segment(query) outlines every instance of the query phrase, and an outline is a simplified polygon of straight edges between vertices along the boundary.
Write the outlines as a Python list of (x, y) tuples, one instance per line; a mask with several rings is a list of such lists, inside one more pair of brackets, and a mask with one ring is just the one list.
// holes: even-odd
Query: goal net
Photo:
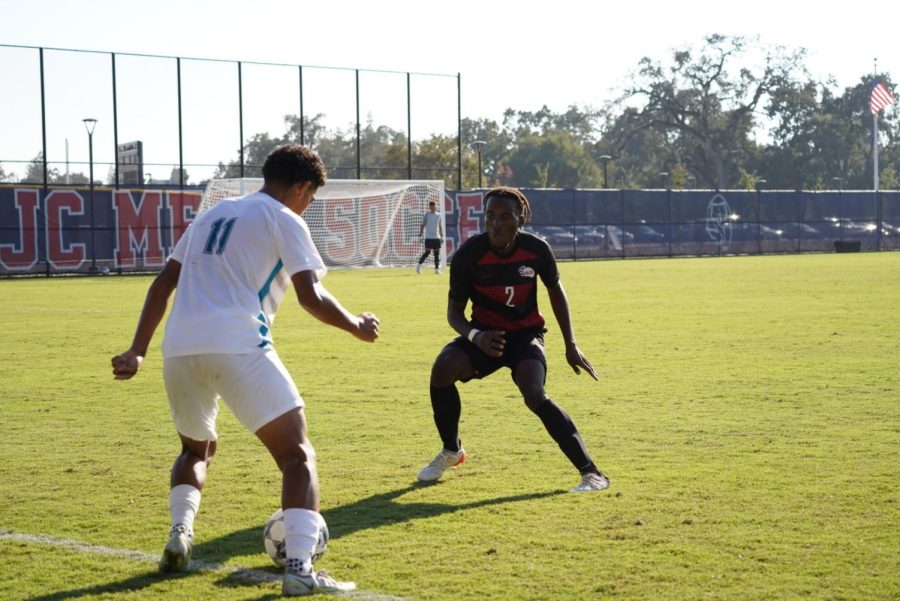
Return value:
[[(444, 215), (444, 182), (440, 180), (330, 180), (316, 191), (315, 200), (302, 215), (328, 268), (413, 266), (425, 250), (419, 238), (420, 225), (431, 201), (436, 202), (442, 230), (446, 234)], [(264, 185), (261, 178), (216, 179), (210, 181), (205, 190), (199, 212), (203, 212), (223, 198), (232, 198), (258, 191)], [(441, 262), (445, 263), (445, 252), (441, 252)]]

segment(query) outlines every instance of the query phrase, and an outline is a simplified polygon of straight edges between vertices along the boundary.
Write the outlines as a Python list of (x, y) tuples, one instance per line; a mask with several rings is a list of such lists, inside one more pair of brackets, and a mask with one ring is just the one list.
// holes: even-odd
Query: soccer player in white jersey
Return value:
[(216, 450), (218, 397), (224, 400), (244, 426), (257, 435), (271, 453), (283, 475), (281, 502), (284, 511), (287, 564), (282, 593), (291, 596), (324, 592), (343, 592), (355, 589), (355, 583), (337, 581), (323, 572), (314, 572), (311, 560), (323, 519), (319, 512), (319, 490), (314, 450), (308, 439), (303, 399), (273, 347), (271, 328), (274, 314), (289, 285), (293, 285), (300, 305), (320, 321), (344, 330), (369, 343), (379, 336), (379, 319), (371, 313), (351, 314), (319, 283), (326, 270), (301, 214), (313, 201), (317, 188), (325, 184), (326, 168), (317, 154), (304, 146), (284, 145), (270, 153), (263, 167), (264, 185), (259, 192), (237, 199), (223, 200), (198, 217), (178, 242), (168, 262), (150, 286), (130, 349), (111, 358), (115, 379), (130, 379), (139, 370), (151, 339), (166, 310), (170, 294), (178, 287), (163, 341), (164, 379), (173, 419), (183, 447), (172, 467), (169, 504), (172, 528), (160, 562), (161, 572), (180, 572), (188, 569), (193, 539), (193, 526), (209, 464)]
[(423, 264), (430, 253), (434, 252), (434, 274), (440, 274), (440, 251), (443, 235), (440, 216), (436, 213), (437, 207), (436, 202), (430, 200), (429, 205), (429, 211), (424, 214), (419, 233), (420, 239), (424, 234), (424, 242), (425, 250), (418, 261), (415, 272), (420, 273)]

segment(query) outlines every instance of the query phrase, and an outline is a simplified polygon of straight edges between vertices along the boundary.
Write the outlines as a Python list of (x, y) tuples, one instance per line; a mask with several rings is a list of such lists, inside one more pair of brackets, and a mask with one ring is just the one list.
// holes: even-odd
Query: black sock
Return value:
[(461, 413), (461, 404), (459, 394), (455, 384), (444, 388), (430, 387), (430, 394), (435, 424), (439, 433), (445, 449), (455, 452), (459, 451), (458, 424)]
[(430, 252), (430, 250), (426, 250), (420, 258), (418, 262), (419, 264), (423, 264), (427, 258)]
[(440, 263), (440, 256), (438, 251), (434, 251), (434, 258), (435, 270), (439, 269)]
[(540, 418), (548, 432), (568, 459), (581, 473), (598, 471), (590, 457), (585, 445), (569, 415), (551, 400), (547, 399), (533, 412)]

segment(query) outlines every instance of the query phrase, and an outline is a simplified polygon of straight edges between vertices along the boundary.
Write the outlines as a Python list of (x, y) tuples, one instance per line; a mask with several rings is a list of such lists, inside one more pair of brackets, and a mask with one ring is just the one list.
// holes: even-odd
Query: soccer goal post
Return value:
[[(302, 215), (328, 268), (413, 266), (424, 251), (419, 234), (424, 215), (432, 201), (436, 203), (442, 230), (446, 236), (444, 213), (444, 182), (440, 180), (330, 180), (316, 191), (315, 200)], [(259, 190), (264, 183), (260, 177), (211, 180), (206, 187), (200, 207), (201, 213), (223, 198), (239, 197)], [(445, 264), (445, 253), (441, 252), (441, 263)]]

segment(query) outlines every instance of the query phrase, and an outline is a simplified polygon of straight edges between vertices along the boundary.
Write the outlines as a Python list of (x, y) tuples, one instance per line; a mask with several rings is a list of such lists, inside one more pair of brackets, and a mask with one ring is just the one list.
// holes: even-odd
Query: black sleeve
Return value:
[(549, 245), (545, 241), (541, 241), (541, 247), (539, 273), (541, 279), (545, 287), (549, 290), (556, 288), (559, 283), (560, 276), (555, 257)]
[(471, 245), (462, 245), (454, 254), (451, 261), (450, 270), (450, 285), (449, 296), (450, 300), (457, 302), (467, 302), (471, 296), (472, 288), (472, 262), (470, 258), (470, 254)]

